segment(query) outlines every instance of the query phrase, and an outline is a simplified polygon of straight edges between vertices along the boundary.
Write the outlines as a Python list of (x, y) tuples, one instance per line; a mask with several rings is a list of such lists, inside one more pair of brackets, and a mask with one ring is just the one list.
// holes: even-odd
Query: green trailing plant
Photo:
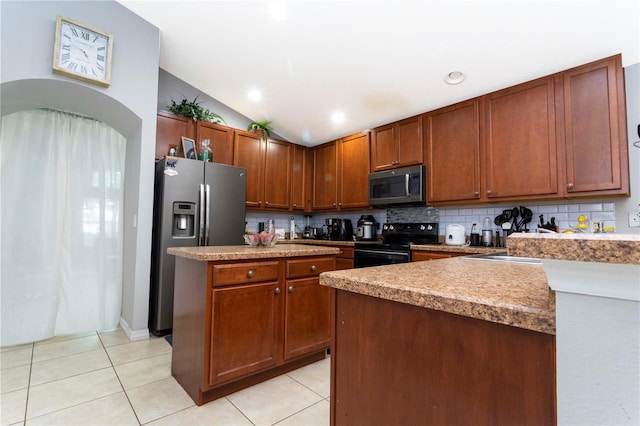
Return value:
[(172, 99), (169, 109), (172, 113), (190, 118), (191, 118), (195, 121), (203, 121), (227, 125), (226, 121), (219, 115), (207, 109), (203, 108), (197, 100), (198, 96), (192, 101), (190, 101), (185, 98), (184, 97), (180, 103), (178, 103)]
[(247, 130), (250, 131), (256, 132), (261, 131), (263, 135), (263, 137), (267, 137), (270, 136), (270, 132), (274, 129), (271, 125), (272, 120), (263, 120), (261, 121), (255, 121), (249, 124)]

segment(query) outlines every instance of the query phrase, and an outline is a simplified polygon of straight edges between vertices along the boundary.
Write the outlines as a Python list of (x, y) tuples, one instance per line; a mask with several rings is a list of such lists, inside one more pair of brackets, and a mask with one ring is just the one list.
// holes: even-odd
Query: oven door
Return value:
[(354, 268), (360, 268), (374, 266), (386, 265), (400, 263), (406, 263), (410, 262), (410, 251), (401, 251), (381, 249), (376, 249), (360, 248), (356, 247), (354, 250)]

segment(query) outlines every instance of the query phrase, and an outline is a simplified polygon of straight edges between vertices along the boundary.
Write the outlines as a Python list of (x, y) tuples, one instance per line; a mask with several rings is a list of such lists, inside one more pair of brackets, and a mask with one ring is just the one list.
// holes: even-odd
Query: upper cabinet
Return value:
[(565, 145), (563, 164), (566, 174), (564, 178), (564, 190), (567, 196), (590, 195), (629, 195), (628, 143), (627, 142), (625, 96), (621, 56), (617, 55), (563, 72), (558, 98), (564, 104), (559, 112), (565, 116), (560, 120), (564, 125), (562, 135)]
[(368, 132), (363, 132), (337, 140), (338, 148), (338, 162), (339, 184), (338, 204), (341, 209), (368, 208), (368, 189), (370, 137)]
[(309, 175), (310, 166), (309, 168), (309, 153), (308, 148), (302, 146), (291, 144), (291, 194), (292, 210), (305, 211), (308, 205), (309, 205), (308, 200), (310, 193), (309, 183), (312, 181)]
[(157, 114), (157, 130), (156, 137), (155, 158), (158, 159), (169, 155), (169, 151), (171, 147), (177, 147), (177, 153), (182, 153), (181, 142), (183, 136), (194, 140), (196, 132), (194, 121), (184, 117), (175, 115), (167, 111), (159, 111)]
[(537, 198), (555, 195), (558, 191), (557, 162), (556, 113), (554, 95), (554, 77), (548, 77), (522, 84), (484, 96), (484, 129), (483, 133), (484, 157), (482, 162), (484, 166), (485, 184), (483, 191), (488, 200)]
[(371, 172), (376, 171), (411, 165), (421, 164), (423, 160), (422, 116), (416, 116), (373, 129), (371, 135)]
[(233, 155), (234, 129), (224, 126), (208, 122), (198, 121), (196, 128), (196, 142), (197, 144), (204, 139), (210, 139), (210, 148), (212, 152), (212, 161), (218, 163), (233, 165)]
[(313, 148), (313, 187), (312, 210), (332, 210), (337, 208), (338, 198), (338, 166), (337, 159), (338, 147), (336, 142), (334, 141)]
[(481, 161), (480, 152), (480, 103), (478, 99), (473, 99), (428, 113), (423, 116), (424, 136), (426, 142), (427, 176), (427, 198), (432, 202), (468, 202), (480, 199), (480, 165)]
[(260, 134), (240, 130), (236, 130), (234, 134), (234, 156), (233, 165), (246, 168), (247, 169), (246, 190), (246, 207), (251, 208), (258, 208), (263, 206), (263, 197), (262, 190), (265, 144), (265, 142)]
[(286, 210), (291, 207), (291, 193), (290, 189), (291, 181), (291, 145), (289, 142), (272, 139), (266, 140), (264, 176), (263, 182), (264, 204), (265, 208)]

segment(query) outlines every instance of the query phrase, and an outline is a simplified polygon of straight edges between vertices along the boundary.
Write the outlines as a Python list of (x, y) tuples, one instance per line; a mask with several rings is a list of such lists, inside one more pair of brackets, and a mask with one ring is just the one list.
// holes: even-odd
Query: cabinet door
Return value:
[(547, 77), (496, 92), (485, 96), (485, 129), (484, 134), (486, 187), (484, 195), (490, 200), (516, 198), (521, 199), (529, 197), (537, 198), (558, 193), (556, 128), (555, 123), (554, 82), (553, 77)]
[(405, 166), (419, 164), (423, 164), (423, 141), (422, 116), (418, 116), (403, 120), (397, 123), (397, 133), (396, 137), (397, 141), (397, 161), (398, 166)]
[(375, 129), (372, 131), (371, 140), (371, 171), (385, 170), (396, 166), (398, 156), (395, 135), (394, 124), (390, 124)]
[(329, 347), (330, 335), (330, 288), (319, 285), (319, 277), (307, 278), (287, 281), (285, 316), (284, 356), (285, 360), (324, 348)]
[(336, 142), (331, 142), (314, 148), (313, 153), (314, 160), (313, 209), (320, 210), (337, 209), (337, 203), (338, 176), (337, 171), (337, 147)]
[(307, 161), (307, 148), (293, 144), (292, 147), (291, 175), (291, 190), (292, 210), (306, 210), (306, 198), (307, 196), (306, 181), (310, 178), (307, 176), (308, 172), (306, 167)]
[(265, 283), (228, 287), (214, 288), (212, 297), (211, 338), (208, 381), (210, 386), (236, 379), (275, 365), (281, 362), (281, 338), (279, 332), (282, 326), (282, 299), (284, 295), (280, 290), (278, 282)]
[(207, 122), (197, 122), (196, 131), (196, 142), (198, 143), (203, 139), (210, 139), (210, 148), (212, 152), (213, 162), (233, 165), (233, 129), (231, 128), (216, 124)]
[(263, 202), (262, 193), (262, 184), (264, 157), (264, 142), (260, 135), (251, 132), (236, 130), (234, 134), (234, 158), (233, 165), (246, 168), (247, 170), (246, 201), (246, 207), (261, 207)]
[(566, 191), (568, 195), (629, 194), (629, 184), (627, 154), (626, 118), (620, 110), (625, 104), (625, 98), (620, 55), (573, 69), (563, 73), (564, 117), (564, 132), (566, 151)]
[(425, 136), (427, 149), (427, 193), (428, 203), (450, 202), (476, 200), (480, 199), (480, 141), (479, 118), (479, 103), (478, 98), (425, 114), (424, 119)]
[(369, 133), (360, 133), (339, 140), (339, 181), (340, 189), (339, 198), (338, 196), (340, 209), (353, 208), (364, 208), (368, 207), (368, 187), (369, 165)]
[(290, 206), (290, 197), (291, 143), (272, 139), (268, 139), (266, 143), (265, 163), (264, 172), (264, 200), (263, 207), (268, 208), (289, 210)]
[(169, 155), (169, 148), (174, 145), (177, 149), (177, 156), (182, 156), (181, 139), (182, 136), (192, 139), (195, 137), (195, 132), (193, 120), (178, 116), (166, 111), (159, 111), (157, 114), (157, 126), (156, 141), (155, 158), (157, 159)]

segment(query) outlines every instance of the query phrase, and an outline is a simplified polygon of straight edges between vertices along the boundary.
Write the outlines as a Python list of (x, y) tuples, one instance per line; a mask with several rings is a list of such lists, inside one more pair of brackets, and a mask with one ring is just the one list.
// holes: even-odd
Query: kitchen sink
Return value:
[(486, 254), (479, 254), (467, 256), (463, 257), (463, 259), (472, 260), (485, 260), (503, 262), (519, 263), (534, 264), (541, 264), (540, 259), (536, 258), (521, 257), (513, 256), (507, 256), (506, 253), (488, 253)]

